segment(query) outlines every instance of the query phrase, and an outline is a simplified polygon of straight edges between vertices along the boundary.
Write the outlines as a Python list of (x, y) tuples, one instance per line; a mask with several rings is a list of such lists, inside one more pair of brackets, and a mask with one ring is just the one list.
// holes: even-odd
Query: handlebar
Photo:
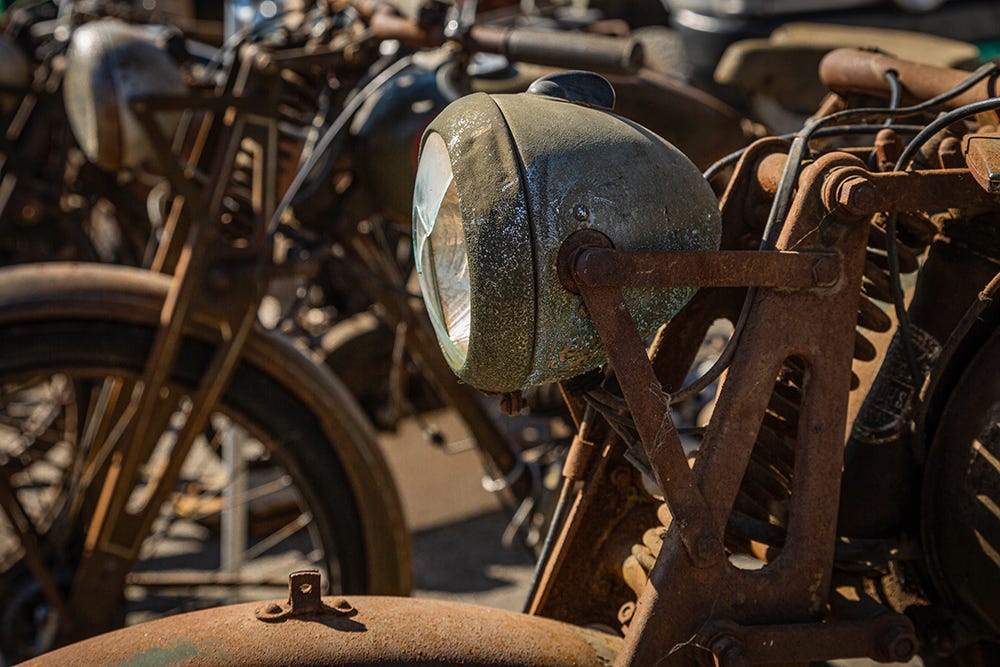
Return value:
[[(633, 38), (517, 27), (503, 27), (484, 25), (474, 25), (466, 36), (469, 47), (476, 51), (501, 54), (513, 61), (571, 69), (584, 69), (612, 73), (633, 73), (643, 65), (643, 53), (641, 44)], [(396, 39), (411, 47), (430, 47), (442, 45), (445, 40), (443, 27), (423, 27), (400, 15), (391, 7), (383, 3), (363, 0), (358, 6), (366, 10), (372, 35), (380, 39)]]
[(596, 35), (584, 33), (524, 28), (503, 28), (492, 26), (474, 26), (470, 32), (470, 42), (475, 50), (501, 54), (513, 61), (565, 68), (591, 70), (618, 73), (632, 73), (639, 69), (643, 61), (642, 45), (633, 38)]
[[(825, 56), (820, 64), (819, 73), (824, 84), (832, 91), (839, 94), (864, 94), (887, 97), (891, 91), (885, 75), (890, 71), (895, 72), (901, 86), (904, 100), (909, 103), (927, 100), (947, 91), (969, 76), (970, 72), (943, 67), (909, 62), (881, 54), (851, 49), (836, 49)], [(952, 109), (990, 97), (989, 83), (983, 80), (967, 91), (943, 103), (942, 107)]]

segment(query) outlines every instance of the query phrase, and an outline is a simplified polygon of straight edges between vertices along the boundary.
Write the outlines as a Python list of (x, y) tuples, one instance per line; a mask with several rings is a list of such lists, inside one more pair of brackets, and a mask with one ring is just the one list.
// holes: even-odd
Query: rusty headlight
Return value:
[[(605, 359), (599, 336), (579, 297), (566, 290), (557, 278), (557, 258), (563, 239), (583, 228), (601, 233), (617, 248), (627, 250), (716, 250), (719, 244), (721, 221), (714, 195), (696, 167), (674, 147), (647, 130), (592, 103), (598, 99), (614, 100), (610, 85), (599, 77), (577, 73), (540, 79), (526, 94), (506, 95), (474, 94), (454, 102), (430, 125), (424, 136), (414, 195), (414, 246), (422, 291), (447, 361), (459, 377), (481, 390), (503, 392), (570, 377), (599, 366)], [(642, 332), (649, 333), (676, 313), (696, 291), (692, 288), (627, 289), (625, 298)], [(586, 90), (607, 86), (606, 94)]]

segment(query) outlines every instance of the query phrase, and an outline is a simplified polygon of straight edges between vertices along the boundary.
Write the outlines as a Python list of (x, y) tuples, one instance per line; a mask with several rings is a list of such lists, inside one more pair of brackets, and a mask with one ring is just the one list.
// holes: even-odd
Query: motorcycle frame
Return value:
[[(711, 653), (719, 665), (798, 662), (867, 656), (878, 661), (909, 661), (919, 646), (912, 622), (902, 614), (856, 605), (845, 620), (821, 622), (830, 600), (857, 310), (871, 215), (880, 211), (913, 211), (927, 208), (997, 206), (968, 168), (872, 174), (854, 154), (833, 151), (817, 159), (804, 172), (775, 251), (723, 250), (715, 253), (621, 252), (579, 234), (563, 242), (559, 269), (564, 285), (581, 296), (597, 327), (656, 480), (673, 517), (661, 549), (631, 618), (617, 666), (686, 664), (689, 645)], [(721, 542), (773, 389), (770, 381), (790, 356), (806, 363), (804, 395), (799, 416), (787, 535), (781, 549), (769, 549), (767, 565), (757, 571), (737, 568), (724, 555)], [(613, 443), (579, 494), (536, 594), (530, 602), (531, 613), (578, 622), (593, 608), (579, 584), (595, 571), (591, 554), (602, 545), (600, 514), (617, 516), (621, 494), (601, 478), (614, 476)], [(753, 303), (692, 471), (670, 417), (669, 395), (660, 388), (678, 387), (707, 326), (717, 317), (735, 318), (740, 301), (718, 287), (753, 287)], [(786, 155), (784, 142), (764, 138), (746, 151), (721, 201), (725, 249), (750, 233), (761, 195), (773, 195)], [(625, 303), (623, 288), (696, 286), (704, 288), (690, 308), (670, 322), (648, 353)], [(858, 186), (859, 178), (868, 200), (843, 184)]]
[[(787, 162), (788, 142), (763, 138), (745, 151), (721, 200), (723, 232), (721, 251), (700, 253), (618, 251), (579, 231), (565, 241), (558, 266), (563, 285), (581, 296), (598, 329), (628, 408), (649, 465), (673, 516), (655, 564), (631, 617), (614, 665), (794, 663), (865, 656), (881, 661), (906, 661), (917, 651), (918, 642), (911, 619), (878, 603), (838, 604), (834, 563), (839, 542), (836, 526), (844, 456), (856, 321), (873, 214), (951, 208), (993, 212), (1000, 203), (988, 187), (996, 170), (980, 164), (914, 171), (873, 172), (857, 157), (871, 154), (871, 147), (825, 153), (804, 169), (774, 249), (746, 251), (761, 239), (760, 220), (767, 215)], [(624, 443), (586, 415), (572, 395), (569, 400), (580, 429), (566, 468), (575, 470), (571, 507), (530, 605), (530, 613), (581, 626), (603, 623), (620, 590), (608, 590), (607, 562), (621, 544), (611, 533), (626, 533), (626, 543), (652, 524), (649, 496), (640, 490), (639, 473), (624, 460)], [(781, 363), (792, 356), (807, 365), (798, 429), (788, 530), (782, 545), (770, 545), (766, 567), (754, 571), (735, 568), (724, 555), (723, 538)], [(750, 288), (750, 310), (692, 471), (671, 422), (668, 391), (680, 386), (709, 324), (719, 316), (735, 320), (745, 295), (733, 286)], [(621, 293), (628, 287), (700, 285), (699, 294), (661, 330), (648, 353)], [(384, 601), (354, 597), (333, 604), (368, 624), (368, 631), (421, 640), (450, 615), (431, 604), (401, 603), (395, 609), (411, 611), (387, 624), (377, 620)], [(270, 646), (279, 641), (334, 664), (349, 653), (302, 622), (261, 640)], [(514, 620), (484, 664), (534, 664), (506, 657), (505, 647), (534, 640), (533, 619)], [(444, 665), (458, 655), (464, 664), (471, 635), (464, 627), (436, 636), (433, 647), (420, 643)], [(250, 614), (248, 607), (202, 611), (197, 628), (223, 627)], [(151, 648), (148, 633), (126, 631), (102, 640), (133, 655)], [(197, 640), (205, 656), (246, 640), (242, 632)], [(967, 310), (975, 320), (998, 289), (996, 277)], [(948, 353), (931, 372), (930, 390), (947, 392), (939, 367), (962, 361)], [(466, 623), (485, 621), (492, 610), (466, 608), (457, 612)], [(81, 657), (101, 656), (108, 648), (97, 641), (78, 648)], [(181, 634), (192, 620), (174, 619), (157, 627)], [(952, 333), (964, 339), (969, 325), (965, 316)], [(916, 414), (919, 420), (933, 396), (924, 396)], [(365, 658), (376, 661), (389, 650), (377, 648)], [(279, 648), (270, 665), (288, 658)], [(621, 588), (621, 573), (610, 572)], [(336, 630), (344, 623), (327, 619)]]

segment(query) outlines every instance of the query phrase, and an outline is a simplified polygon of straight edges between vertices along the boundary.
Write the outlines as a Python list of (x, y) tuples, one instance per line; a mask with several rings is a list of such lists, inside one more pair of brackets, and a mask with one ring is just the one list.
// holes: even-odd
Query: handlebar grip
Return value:
[[(843, 48), (830, 52), (822, 59), (819, 69), (820, 77), (829, 90), (839, 94), (863, 94), (886, 97), (891, 93), (886, 77), (887, 72), (895, 71), (902, 89), (903, 98), (906, 103), (921, 102), (941, 94), (954, 87), (968, 76), (970, 72), (906, 61), (881, 54)], [(984, 80), (962, 94), (943, 103), (942, 107), (952, 109), (988, 98), (989, 94), (988, 82)]]
[(643, 63), (642, 45), (633, 38), (596, 35), (584, 33), (524, 28), (501, 28), (493, 26), (474, 26), (470, 32), (470, 40), (477, 50), (502, 54), (513, 61), (571, 69), (592, 70), (613, 73), (631, 73), (637, 71)]

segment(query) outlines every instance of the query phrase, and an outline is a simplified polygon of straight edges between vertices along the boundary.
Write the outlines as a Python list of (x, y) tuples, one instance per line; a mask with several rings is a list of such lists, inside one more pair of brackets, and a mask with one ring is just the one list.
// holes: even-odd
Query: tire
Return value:
[(1000, 498), (1000, 383), (1000, 330), (996, 330), (979, 348), (950, 392), (928, 451), (923, 488), (921, 528), (928, 568), (943, 606), (953, 617), (953, 635), (934, 653), (922, 655), (926, 664), (972, 665), (997, 664), (1000, 655), (1000, 570), (1000, 522), (996, 513)]
[[(250, 480), (262, 483), (247, 492), (265, 494), (244, 506), (250, 516), (247, 555), (261, 551), (257, 570), (250, 571), (246, 585), (219, 585), (210, 575), (221, 563), (210, 552), (222, 550), (214, 525), (220, 491), (230, 483), (213, 481), (222, 460), (207, 437), (193, 448), (172, 501), (166, 504), (131, 576), (120, 618), (129, 623), (176, 611), (244, 600), (284, 598), (288, 571), (319, 566), (331, 591), (367, 592), (369, 576), (362, 525), (352, 487), (318, 418), (286, 387), (263, 370), (244, 362), (239, 366), (213, 420), (212, 441), (221, 432), (230, 433)], [(87, 426), (81, 415), (94, 414), (103, 390), (128, 384), (140, 375), (155, 332), (151, 326), (121, 321), (85, 319), (38, 320), (29, 318), (0, 327), (0, 393), (3, 437), (0, 443), (8, 479), (38, 531), (44, 558), (58, 586), (68, 592), (82, 541), (82, 521), (67, 518), (72, 501), (63, 488), (73, 481), (78, 443)], [(0, 521), (0, 662), (16, 662), (49, 647), (42, 628), (49, 617), (46, 600), (20, 558), (17, 540), (5, 518)], [(190, 336), (182, 344), (170, 391), (189, 392), (211, 355), (211, 346)], [(278, 514), (277, 528), (255, 536), (253, 527), (260, 524), (260, 502), (274, 495), (270, 488), (286, 496), (269, 509)], [(176, 588), (162, 583), (182, 583), (180, 596), (163, 595)], [(267, 542), (284, 536), (288, 537), (269, 547)]]

